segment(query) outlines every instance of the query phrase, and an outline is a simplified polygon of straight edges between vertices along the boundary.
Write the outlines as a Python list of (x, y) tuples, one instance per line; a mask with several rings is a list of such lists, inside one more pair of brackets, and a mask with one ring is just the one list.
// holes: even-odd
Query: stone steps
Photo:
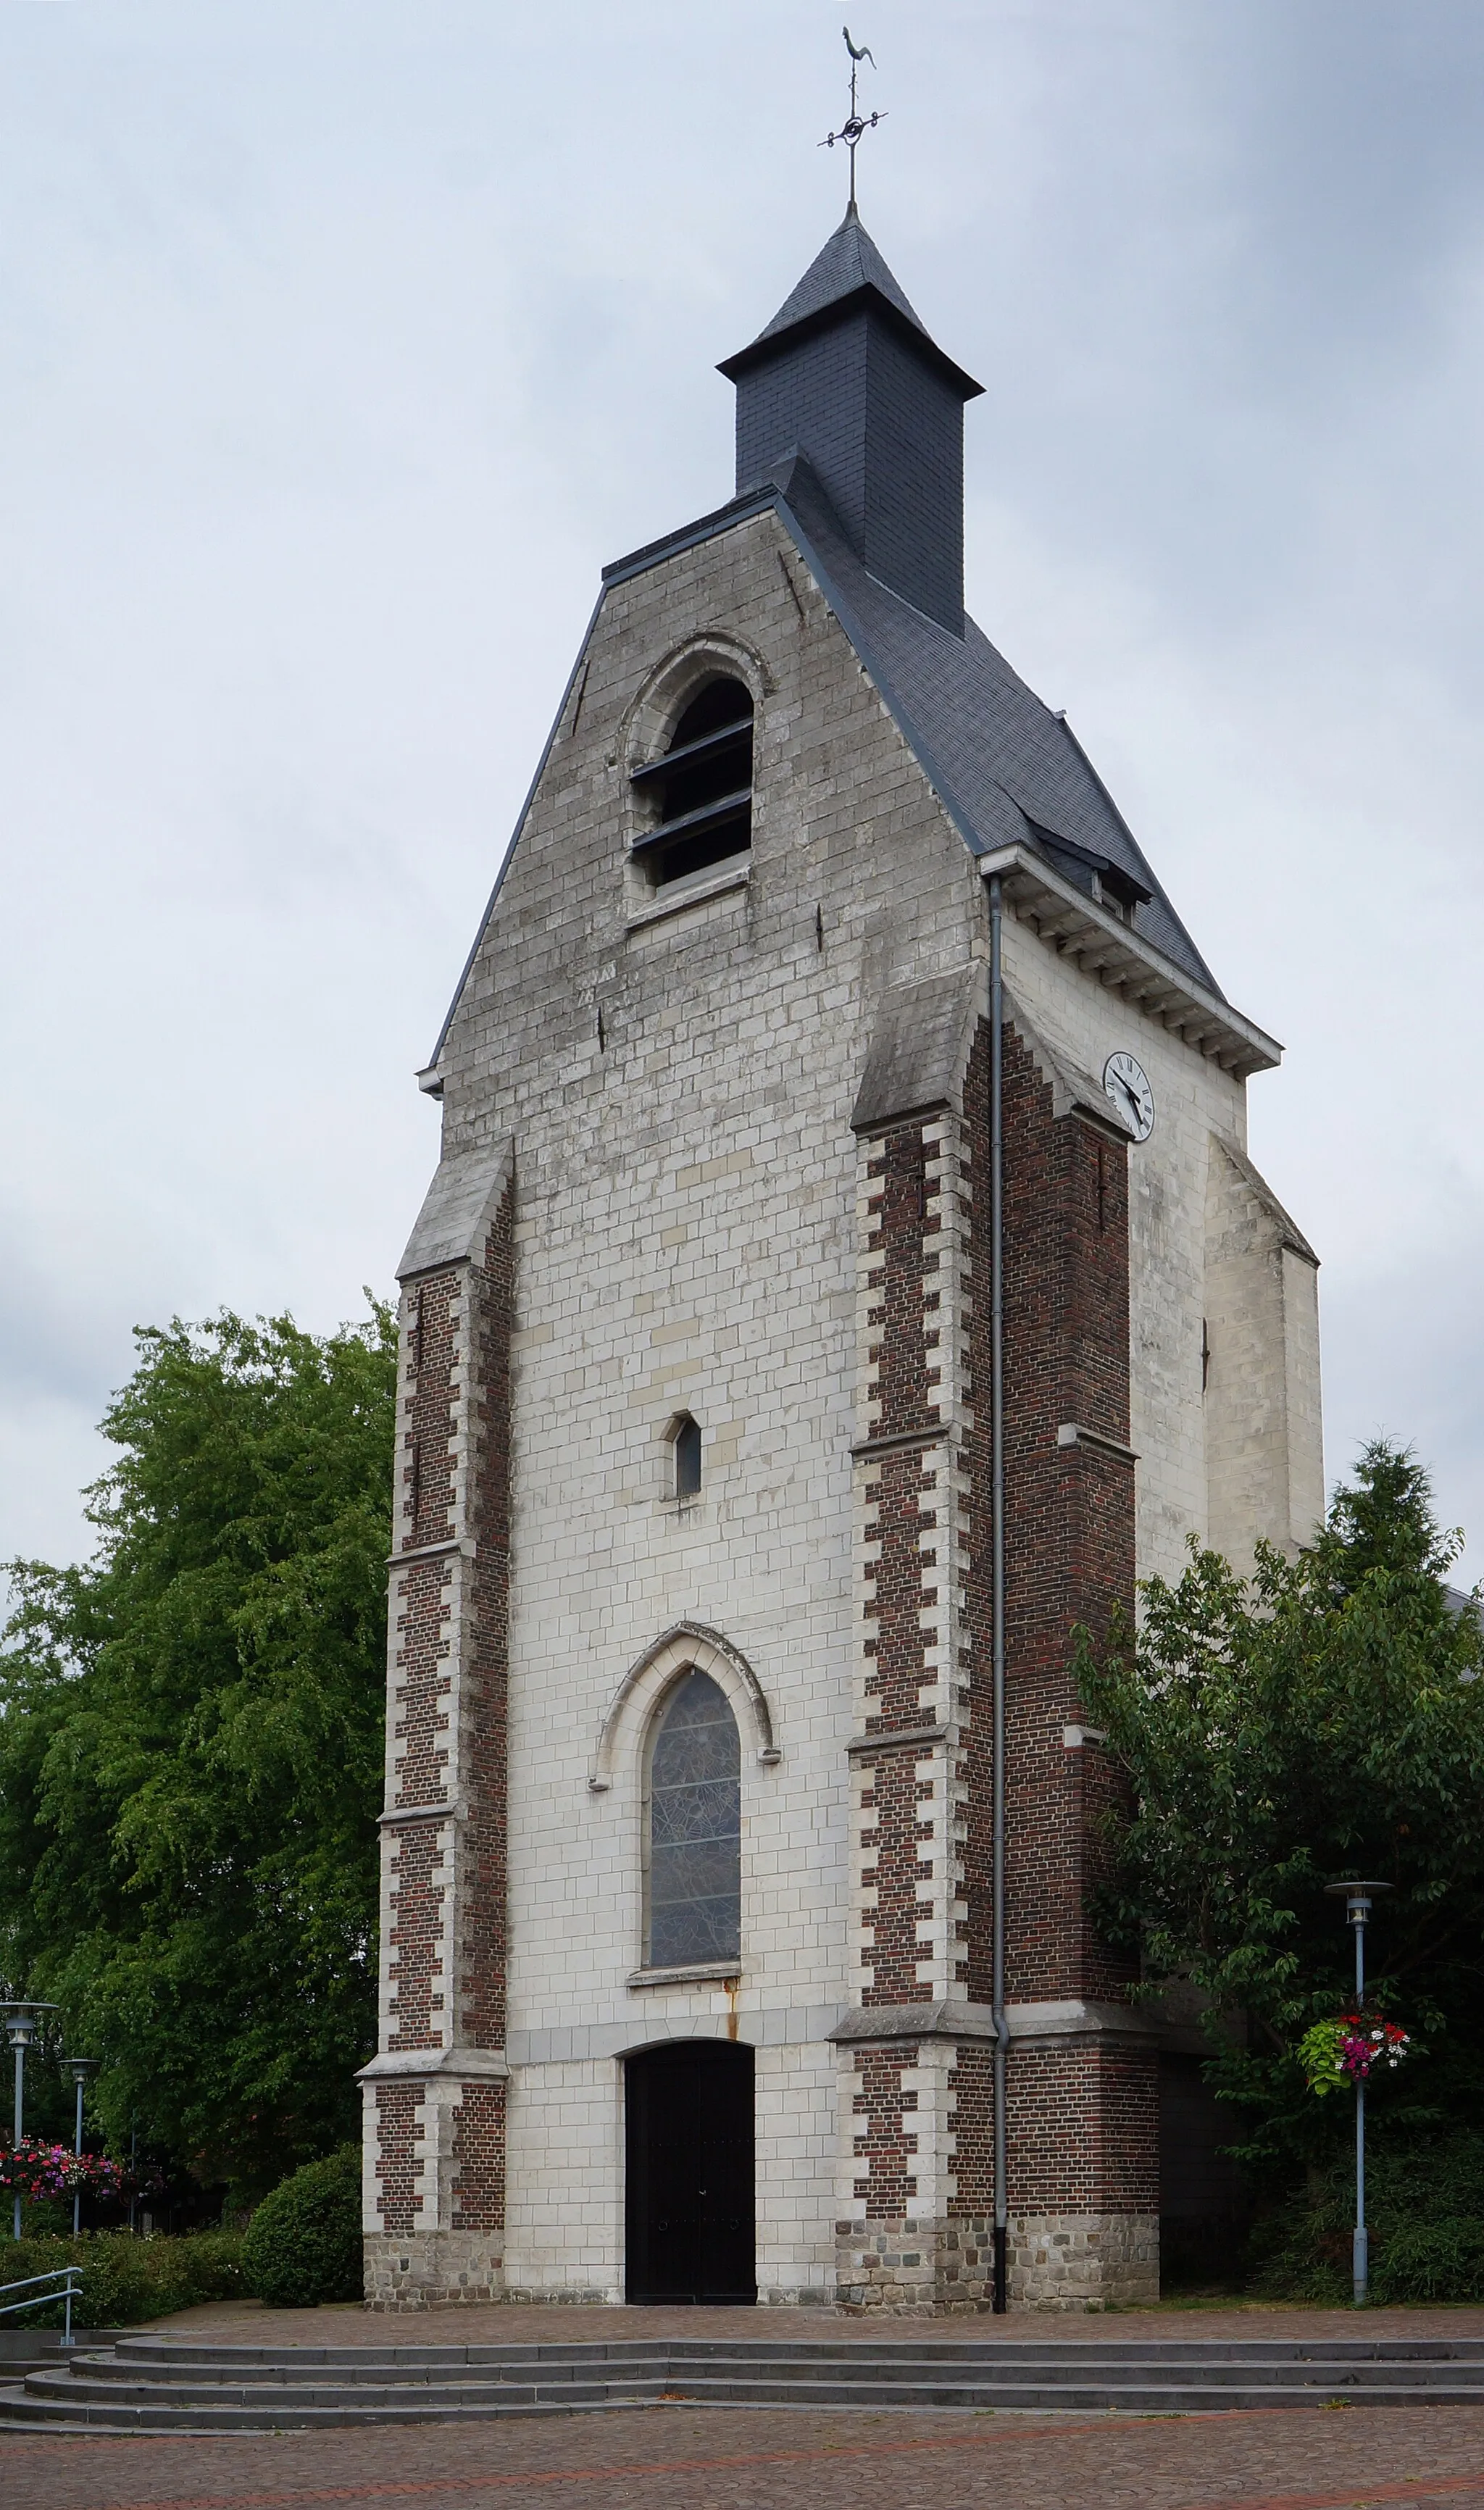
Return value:
[(28, 2372), (23, 2386), (0, 2394), (0, 2422), (33, 2427), (212, 2432), (477, 2420), (675, 2404), (727, 2406), (1171, 2414), (1296, 2406), (1484, 2404), (1484, 2339), (1112, 2339), (1019, 2338), (875, 2340), (661, 2339), (565, 2344), (239, 2347), (140, 2337)]

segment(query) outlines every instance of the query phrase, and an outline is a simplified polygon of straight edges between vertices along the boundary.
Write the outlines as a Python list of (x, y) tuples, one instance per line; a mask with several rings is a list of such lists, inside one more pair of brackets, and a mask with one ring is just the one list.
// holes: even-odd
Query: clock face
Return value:
[(1155, 1121), (1155, 1104), (1151, 1085), (1141, 1066), (1132, 1054), (1121, 1049), (1109, 1056), (1102, 1077), (1105, 1092), (1128, 1124), (1136, 1141), (1143, 1142), (1152, 1132)]

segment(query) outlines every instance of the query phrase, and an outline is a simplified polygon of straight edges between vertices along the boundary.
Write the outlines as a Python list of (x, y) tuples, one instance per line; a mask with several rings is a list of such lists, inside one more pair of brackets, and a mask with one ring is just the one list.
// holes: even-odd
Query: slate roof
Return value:
[(897, 723), (974, 855), (1010, 842), (1029, 843), (1064, 875), (1090, 889), (1089, 867), (1056, 853), (1057, 836), (1124, 872), (1152, 894), (1133, 909), (1134, 929), (1218, 999), (1221, 991), (1123, 818), (1066, 721), (1038, 699), (967, 613), (962, 640), (871, 577), (847, 540), (809, 464), (798, 458), (780, 488), (780, 508)]
[(757, 336), (759, 341), (768, 340), (819, 313), (827, 306), (853, 294), (864, 285), (874, 286), (927, 339), (930, 335), (875, 245), (864, 230), (853, 206), (778, 313)]
[[(1066, 719), (1039, 700), (966, 613), (962, 637), (933, 621), (871, 574), (854, 550), (811, 464), (796, 452), (775, 467), (774, 475), (716, 510), (603, 569), (603, 589), (770, 509), (779, 513), (945, 809), (975, 857), (1015, 842), (1039, 852), (1050, 868), (1091, 894), (1094, 871), (1109, 865), (1136, 886), (1132, 929), (1220, 1003), (1226, 999)], [(971, 395), (981, 391), (934, 343), (852, 209), (778, 313), (748, 348), (720, 367), (733, 376), (782, 333), (817, 321), (831, 306), (869, 289), (920, 337), (930, 355)], [(601, 592), (428, 1068), (435, 1069), (548, 758), (602, 603)]]
[[(961, 639), (871, 576), (848, 541), (810, 464), (797, 454), (776, 468), (774, 477), (715, 513), (604, 570), (604, 585), (621, 581), (770, 507), (778, 511), (928, 778), (975, 857), (1009, 843), (1029, 845), (1054, 869), (1090, 893), (1092, 860), (1114, 866), (1150, 894), (1133, 908), (1133, 929), (1218, 1000), (1226, 999), (1161, 886), (1157, 876), (1063, 716), (1046, 707), (967, 614)], [(1058, 852), (1058, 837), (1074, 850)]]
[(932, 338), (852, 208), (781, 308), (760, 333), (742, 350), (720, 362), (718, 370), (734, 382), (787, 352), (797, 341), (862, 307), (871, 307), (888, 325), (907, 334), (930, 368), (954, 384), (965, 400), (978, 397), (984, 388), (953, 361)]

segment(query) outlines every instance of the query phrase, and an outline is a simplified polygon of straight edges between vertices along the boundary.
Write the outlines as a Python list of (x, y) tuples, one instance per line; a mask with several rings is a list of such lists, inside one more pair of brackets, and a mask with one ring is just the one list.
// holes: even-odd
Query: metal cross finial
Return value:
[(866, 118), (858, 112), (857, 97), (858, 65), (863, 60), (869, 60), (874, 71), (876, 65), (869, 48), (856, 46), (846, 25), (842, 31), (851, 61), (851, 89), (849, 117), (839, 132), (832, 131), (819, 145), (832, 148), (838, 142), (847, 145), (850, 157), (850, 184), (849, 209), (853, 213), (856, 208), (856, 150), (865, 132), (876, 127), (886, 114), (875, 110)]

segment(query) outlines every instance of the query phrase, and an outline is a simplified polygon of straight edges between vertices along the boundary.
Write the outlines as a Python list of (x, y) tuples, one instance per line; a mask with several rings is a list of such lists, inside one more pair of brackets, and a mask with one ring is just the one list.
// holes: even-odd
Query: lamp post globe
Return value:
[[(1368, 2295), (1368, 2231), (1365, 2216), (1365, 2084), (1363, 2074), (1355, 2073), (1355, 2220), (1352, 2237), (1352, 2302), (1357, 2307), (1366, 2305)], [(1344, 1899), (1347, 1921), (1354, 1931), (1356, 2010), (1363, 2011), (1365, 1988), (1364, 1932), (1375, 1899), (1395, 1887), (1387, 1882), (1371, 1880), (1349, 1880), (1330, 1882), (1325, 1887), (1327, 1895)]]
[[(57, 2009), (55, 2004), (33, 1999), (0, 2000), (0, 2013), (10, 2044), (15, 2053), (14, 2103), (14, 2147), (19, 2148), (22, 2139), (24, 2066), (25, 2051), (34, 2039), (41, 2017)], [(18, 2184), (14, 2194), (13, 2236), (18, 2243), (21, 2236), (21, 2197)]]

